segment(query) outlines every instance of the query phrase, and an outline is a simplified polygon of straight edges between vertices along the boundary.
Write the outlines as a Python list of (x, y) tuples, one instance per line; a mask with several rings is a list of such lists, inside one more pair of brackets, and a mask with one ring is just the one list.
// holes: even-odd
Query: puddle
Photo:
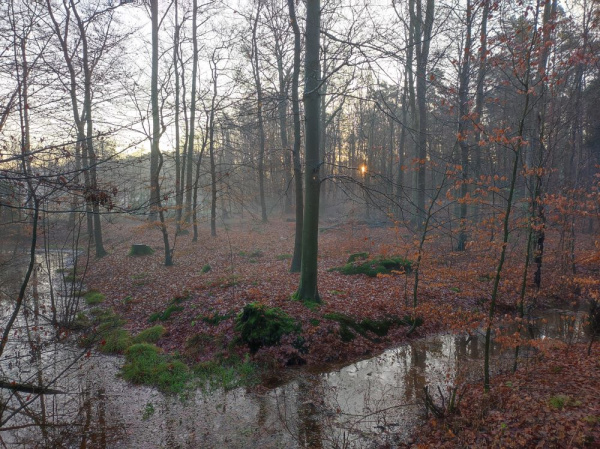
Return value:
[[(340, 367), (296, 371), (292, 380), (259, 393), (241, 389), (204, 395), (199, 391), (192, 391), (184, 398), (164, 395), (153, 388), (128, 384), (117, 377), (122, 358), (94, 353), (89, 354), (66, 339), (57, 341), (55, 328), (51, 323), (54, 311), (73, 306), (73, 298), (57, 269), (69, 264), (70, 255), (56, 251), (47, 259), (40, 257), (35, 275), (31, 280), (25, 313), (21, 314), (0, 364), (0, 378), (35, 385), (43, 385), (63, 392), (43, 395), (0, 389), (0, 441), (8, 448), (145, 448), (313, 448), (366, 447), (372, 444), (405, 440), (422, 417), (423, 409), (422, 401), (423, 387), (428, 385), (436, 391), (438, 386), (444, 394), (458, 380), (481, 378), (484, 340), (482, 335), (437, 335), (388, 350), (375, 357)], [(559, 338), (569, 341), (585, 338), (581, 313), (548, 311), (536, 318), (531, 331), (536, 338)], [(2, 320), (5, 325), (11, 310), (7, 299), (20, 280), (16, 275), (13, 283), (3, 271), (2, 292)], [(494, 350), (494, 370), (512, 367), (512, 352), (502, 351), (497, 345)]]

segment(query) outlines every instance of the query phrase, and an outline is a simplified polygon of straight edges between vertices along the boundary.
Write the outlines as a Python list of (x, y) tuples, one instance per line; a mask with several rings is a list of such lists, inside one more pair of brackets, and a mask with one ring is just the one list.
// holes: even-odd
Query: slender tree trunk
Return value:
[(537, 143), (536, 154), (534, 155), (535, 165), (539, 169), (535, 171), (534, 182), (535, 185), (534, 190), (535, 194), (532, 205), (535, 216), (535, 224), (536, 228), (534, 238), (535, 243), (534, 260), (536, 267), (534, 274), (534, 282), (538, 291), (541, 285), (541, 274), (544, 249), (545, 231), (545, 218), (544, 207), (541, 197), (543, 194), (542, 170), (544, 165), (545, 155), (547, 151), (545, 144), (546, 112), (547, 99), (546, 96), (547, 87), (545, 79), (550, 49), (552, 30), (552, 24), (556, 11), (556, 0), (548, 0), (544, 7), (542, 29), (543, 49), (541, 53), (538, 69), (541, 77), (538, 86), (539, 91), (538, 96), (540, 100), (538, 113), (535, 115), (537, 122), (536, 131)]
[(402, 213), (403, 194), (404, 190), (405, 176), (406, 138), (406, 134), (408, 130), (407, 124), (408, 116), (408, 106), (407, 102), (408, 96), (408, 78), (406, 73), (404, 79), (404, 83), (402, 97), (402, 107), (401, 105), (402, 117), (401, 131), (398, 149), (398, 167), (396, 189), (397, 217), (400, 218)]
[(417, 176), (417, 228), (422, 230), (425, 214), (426, 174), (427, 146), (427, 65), (434, 17), (435, 5), (435, 0), (426, 0), (425, 22), (422, 21), (422, 7), (421, 0), (416, 0), (415, 42), (417, 57), (416, 86), (416, 97), (418, 105), (418, 119), (417, 157), (419, 161)]
[[(484, 96), (484, 83), (487, 66), (487, 22), (489, 14), (490, 4), (490, 0), (484, 0), (481, 22), (480, 39), (479, 64), (479, 68), (476, 85), (475, 113), (477, 122), (475, 133), (475, 145), (477, 145), (474, 157), (475, 164), (474, 173), (477, 178), (482, 174), (481, 151), (479, 148), (479, 143), (481, 139)], [(476, 215), (478, 220), (479, 215), (477, 211)]]
[(158, 66), (159, 62), (158, 49), (159, 42), (158, 31), (159, 26), (158, 7), (158, 0), (150, 0), (151, 16), (151, 39), (152, 43), (151, 56), (151, 98), (152, 120), (152, 132), (150, 158), (150, 204), (149, 221), (156, 221), (158, 217), (158, 208), (160, 207), (159, 162), (160, 117), (158, 97)]
[(263, 222), (267, 222), (267, 212), (265, 196), (265, 179), (264, 168), (265, 146), (265, 135), (263, 113), (263, 95), (260, 74), (257, 37), (258, 25), (262, 3), (258, 2), (257, 12), (252, 27), (252, 65), (257, 97), (257, 112), (259, 140), (258, 171), (259, 185), (259, 192), (261, 211), (261, 217)]
[(200, 153), (196, 162), (196, 167), (194, 184), (193, 189), (193, 207), (192, 211), (193, 233), (193, 237), (192, 241), (197, 243), (198, 239), (197, 210), (198, 200), (198, 191), (199, 187), (200, 171), (204, 152), (206, 148), (208, 140), (208, 129), (210, 122), (210, 116), (206, 118), (205, 131), (201, 146)]
[(159, 177), (162, 166), (163, 160), (159, 145), (162, 132), (160, 122), (160, 113), (158, 97), (158, 9), (158, 0), (151, 0), (152, 43), (151, 94), (152, 124), (151, 157), (151, 184), (151, 207), (153, 207), (155, 216), (158, 215), (160, 222), (160, 227), (163, 239), (165, 258), (165, 266), (173, 265), (172, 252), (170, 247), (168, 233), (165, 221), (164, 212), (161, 205)]
[(305, 175), (305, 200), (302, 247), (301, 274), (299, 287), (296, 296), (301, 300), (320, 302), (317, 283), (318, 234), (319, 216), (320, 182), (320, 167), (321, 163), (320, 144), (320, 97), (319, 93), (320, 79), (320, 0), (307, 0), (306, 36), (305, 71), (305, 89), (304, 94), (305, 116), (306, 162)]
[(216, 61), (213, 60), (213, 97), (211, 102), (211, 106), (209, 126), (209, 154), (211, 178), (211, 215), (210, 219), (211, 229), (211, 236), (215, 238), (217, 234), (216, 229), (216, 217), (217, 195), (217, 184), (216, 167), (214, 149), (215, 105), (217, 94), (217, 70)]
[[(531, 56), (532, 48), (530, 48), (525, 62), (527, 70), (521, 91), (525, 92), (525, 101), (519, 124), (516, 143), (513, 149), (514, 153), (508, 196), (504, 213), (504, 217), (502, 231), (502, 244), (493, 284), (485, 336), (484, 363), (484, 391), (489, 393), (490, 385), (490, 370), (491, 336), (493, 321), (494, 320), (500, 281), (503, 267), (505, 261), (510, 231), (510, 218), (512, 209), (520, 158), (521, 148), (523, 141), (526, 120), (529, 114), (530, 92), (529, 94), (531, 63)], [(535, 42), (535, 37), (532, 46)]]
[(301, 268), (302, 246), (303, 220), (303, 206), (302, 171), (300, 155), (301, 139), (300, 105), (299, 100), (299, 81), (301, 50), (301, 38), (300, 31), (296, 16), (295, 9), (294, 0), (288, 0), (288, 5), (290, 20), (294, 33), (294, 56), (292, 80), (292, 99), (294, 130), (293, 163), (294, 168), (295, 190), (295, 214), (296, 218), (294, 251), (290, 269), (291, 272), (300, 272)]
[(283, 50), (279, 41), (277, 39), (275, 45), (276, 52), (279, 88), (279, 96), (278, 109), (280, 136), (282, 148), (284, 155), (284, 178), (285, 186), (284, 213), (287, 214), (291, 212), (292, 206), (292, 197), (289, 193), (292, 180), (292, 154), (289, 148), (287, 129), (288, 93), (287, 94), (288, 78), (284, 73), (283, 60)]
[(100, 206), (101, 202), (101, 192), (98, 187), (97, 178), (97, 170), (98, 160), (94, 149), (93, 134), (92, 105), (92, 97), (91, 93), (92, 81), (92, 70), (89, 59), (86, 28), (78, 13), (73, 0), (71, 0), (74, 15), (75, 15), (80, 33), (82, 46), (84, 79), (84, 104), (86, 131), (86, 136), (85, 147), (88, 156), (90, 179), (91, 206), (93, 211), (93, 220), (95, 251), (96, 257), (100, 258), (107, 254), (103, 246), (103, 242), (101, 226)]
[(469, 168), (469, 140), (467, 137), (467, 129), (470, 122), (469, 116), (469, 89), (471, 48), (472, 44), (471, 40), (472, 16), (471, 1), (467, 0), (466, 7), (466, 34), (464, 46), (463, 60), (461, 66), (459, 78), (459, 114), (457, 139), (460, 147), (461, 155), (462, 178), (461, 191), (460, 216), (459, 214), (460, 227), (457, 245), (457, 251), (464, 251), (466, 248), (466, 243), (467, 239), (466, 226), (467, 215), (468, 209), (467, 196), (469, 188), (468, 184)]
[(187, 157), (188, 161), (186, 169), (186, 196), (185, 219), (186, 223), (190, 223), (192, 210), (192, 205), (193, 167), (192, 163), (193, 159), (195, 140), (195, 132), (197, 84), (198, 54), (197, 23), (197, 17), (198, 11), (197, 0), (193, 0), (192, 13), (192, 40), (193, 46), (192, 69), (191, 101), (190, 106), (189, 131), (189, 135), (187, 143)]
[(180, 233), (181, 229), (183, 208), (183, 189), (181, 171), (181, 154), (180, 131), (180, 85), (179, 62), (180, 28), (178, 14), (178, 0), (174, 0), (175, 24), (173, 42), (173, 67), (175, 82), (175, 119), (175, 179), (176, 209), (176, 233)]

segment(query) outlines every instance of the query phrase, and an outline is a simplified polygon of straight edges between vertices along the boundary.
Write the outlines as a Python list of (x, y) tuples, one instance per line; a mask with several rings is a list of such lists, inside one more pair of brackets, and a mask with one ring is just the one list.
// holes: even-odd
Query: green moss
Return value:
[(92, 322), (88, 316), (83, 312), (79, 312), (71, 323), (70, 328), (74, 330), (82, 330), (87, 328), (91, 326)]
[(240, 251), (239, 254), (239, 255), (243, 257), (254, 258), (259, 258), (264, 256), (264, 254), (262, 250), (258, 249), (259, 250), (255, 250), (248, 252), (244, 251)]
[(353, 340), (358, 334), (368, 339), (373, 339), (368, 335), (371, 333), (379, 337), (387, 336), (390, 327), (409, 324), (405, 319), (401, 319), (397, 317), (393, 317), (382, 320), (378, 320), (366, 319), (358, 321), (351, 317), (340, 313), (330, 313), (323, 316), (326, 319), (338, 322), (340, 326), (339, 334), (341, 339), (346, 342)]
[(292, 259), (293, 256), (290, 254), (281, 254), (276, 256), (276, 260), (278, 260), (280, 261)]
[(402, 320), (406, 325), (418, 327), (423, 325), (424, 321), (422, 317), (416, 316), (418, 317), (414, 318), (409, 315), (405, 315)]
[(103, 294), (96, 290), (89, 290), (84, 296), (84, 298), (87, 304), (91, 306), (92, 305), (97, 305), (103, 302), (104, 302), (105, 297)]
[(560, 394), (550, 397), (549, 402), (550, 407), (560, 410), (561, 410), (567, 405), (570, 403), (571, 399), (569, 396)]
[(240, 340), (247, 344), (252, 352), (256, 352), (260, 347), (277, 345), (283, 335), (299, 331), (300, 327), (293, 318), (289, 316), (286, 312), (278, 308), (271, 308), (255, 302), (246, 305), (236, 318), (236, 323), (235, 327), (236, 331), (240, 332)]
[(75, 282), (82, 279), (81, 278), (80, 275), (70, 274), (69, 274), (64, 277), (65, 282)]
[(135, 244), (133, 245), (132, 245), (128, 254), (130, 256), (143, 256), (150, 255), (154, 254), (154, 250), (150, 247), (146, 245), (139, 244)]
[(210, 264), (206, 264), (202, 267), (201, 272), (202, 273), (208, 273), (212, 268)]
[(176, 304), (180, 304), (185, 301), (189, 300), (191, 296), (191, 293), (186, 290), (181, 294), (174, 297), (173, 297), (170, 303), (171, 305)]
[(318, 326), (320, 324), (320, 320), (313, 318), (312, 317), (309, 321), (312, 326)]
[(358, 260), (364, 260), (368, 259), (370, 253), (366, 252), (360, 252), (356, 253), (350, 254), (347, 260), (347, 263), (352, 263)]
[(214, 325), (218, 325), (221, 322), (229, 319), (235, 316), (235, 312), (229, 312), (225, 314), (220, 314), (216, 311), (213, 315), (203, 316), (202, 315), (201, 320), (208, 324)]
[(248, 356), (243, 359), (235, 355), (227, 358), (200, 363), (193, 368), (194, 373), (197, 377), (201, 387), (206, 390), (211, 391), (218, 389), (230, 390), (235, 388), (257, 384), (260, 380), (259, 371), (257, 365), (251, 362)]
[(146, 405), (142, 414), (142, 420), (147, 420), (152, 416), (154, 415), (155, 411), (155, 409), (152, 403), (150, 402), (149, 401)]
[(182, 362), (162, 354), (159, 348), (154, 345), (146, 343), (141, 343), (130, 346), (125, 353), (126, 357), (126, 362), (122, 368), (122, 377), (131, 382), (139, 384), (153, 385), (164, 391), (177, 393), (183, 391), (186, 384), (190, 379), (190, 372), (187, 366)]
[(337, 271), (345, 275), (349, 275), (364, 274), (370, 277), (375, 277), (379, 274), (388, 274), (394, 271), (398, 271), (411, 272), (412, 262), (402, 257), (396, 256), (397, 257), (385, 258), (380, 257), (372, 260), (359, 263), (360, 262), (350, 262), (343, 266), (330, 269), (330, 271)]
[(137, 344), (138, 343), (155, 343), (166, 333), (166, 329), (162, 325), (158, 325), (143, 330), (133, 338), (133, 343)]
[(100, 352), (113, 354), (122, 353), (131, 345), (132, 341), (131, 335), (125, 329), (119, 328), (113, 330), (110, 332), (105, 332), (103, 336), (105, 338), (101, 341), (100, 348)]
[(166, 321), (170, 318), (173, 313), (179, 312), (184, 310), (184, 307), (174, 304), (170, 304), (164, 311), (151, 314), (148, 320), (151, 323), (159, 320), (162, 321)]

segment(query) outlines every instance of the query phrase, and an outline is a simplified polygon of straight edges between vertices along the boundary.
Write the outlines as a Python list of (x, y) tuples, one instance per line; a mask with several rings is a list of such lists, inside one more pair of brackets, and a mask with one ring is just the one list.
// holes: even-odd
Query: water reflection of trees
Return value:
[[(119, 434), (114, 427), (107, 431), (111, 426), (107, 417), (104, 390), (86, 371), (87, 365), (93, 362), (87, 348), (80, 347), (73, 341), (64, 325), (70, 323), (79, 309), (79, 300), (73, 293), (73, 283), (65, 280), (64, 274), (59, 276), (72, 261), (74, 253), (54, 252), (47, 251), (36, 256), (35, 263), (24, 298), (21, 312), (16, 319), (0, 363), (0, 376), (4, 385), (0, 390), (0, 441), (6, 446), (27, 448), (44, 447), (106, 447), (110, 440)], [(21, 259), (13, 259), (12, 270), (3, 273), (2, 301), (9, 304), (19, 286), (19, 280), (24, 264)], [(4, 308), (5, 320), (8, 308)]]

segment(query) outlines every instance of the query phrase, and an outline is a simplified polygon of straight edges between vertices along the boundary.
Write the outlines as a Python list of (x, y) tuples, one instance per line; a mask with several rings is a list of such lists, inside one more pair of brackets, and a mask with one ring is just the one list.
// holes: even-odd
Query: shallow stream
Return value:
[[(208, 395), (199, 390), (190, 392), (185, 398), (164, 394), (151, 387), (131, 385), (117, 377), (123, 358), (84, 351), (67, 338), (58, 338), (50, 320), (54, 311), (60, 312), (65, 307), (73, 307), (68, 290), (70, 285), (56, 270), (70, 264), (68, 254), (57, 252), (38, 259), (38, 266), (30, 284), (26, 309), (17, 322), (6, 350), (0, 361), (0, 379), (34, 385), (43, 385), (61, 392), (56, 394), (39, 394), (0, 389), (0, 446), (12, 448), (170, 448), (330, 448), (371, 447), (379, 442), (410, 441), (412, 429), (423, 419), (423, 387), (446, 394), (449, 388), (459, 381), (479, 379), (482, 372), (483, 336), (446, 334), (415, 340), (371, 358), (346, 365), (292, 370), (286, 382), (266, 382), (258, 391), (240, 388), (229, 392), (218, 391)], [(539, 316), (530, 330), (536, 338), (559, 338), (570, 341), (585, 338), (581, 313), (551, 310)], [(513, 353), (494, 347), (494, 369), (498, 371), (512, 366)], [(1, 286), (3, 298), (13, 297), (19, 281), (11, 282), (5, 271)], [(12, 311), (12, 303), (4, 298), (1, 306), (3, 327)], [(521, 363), (528, 363), (526, 352)]]

